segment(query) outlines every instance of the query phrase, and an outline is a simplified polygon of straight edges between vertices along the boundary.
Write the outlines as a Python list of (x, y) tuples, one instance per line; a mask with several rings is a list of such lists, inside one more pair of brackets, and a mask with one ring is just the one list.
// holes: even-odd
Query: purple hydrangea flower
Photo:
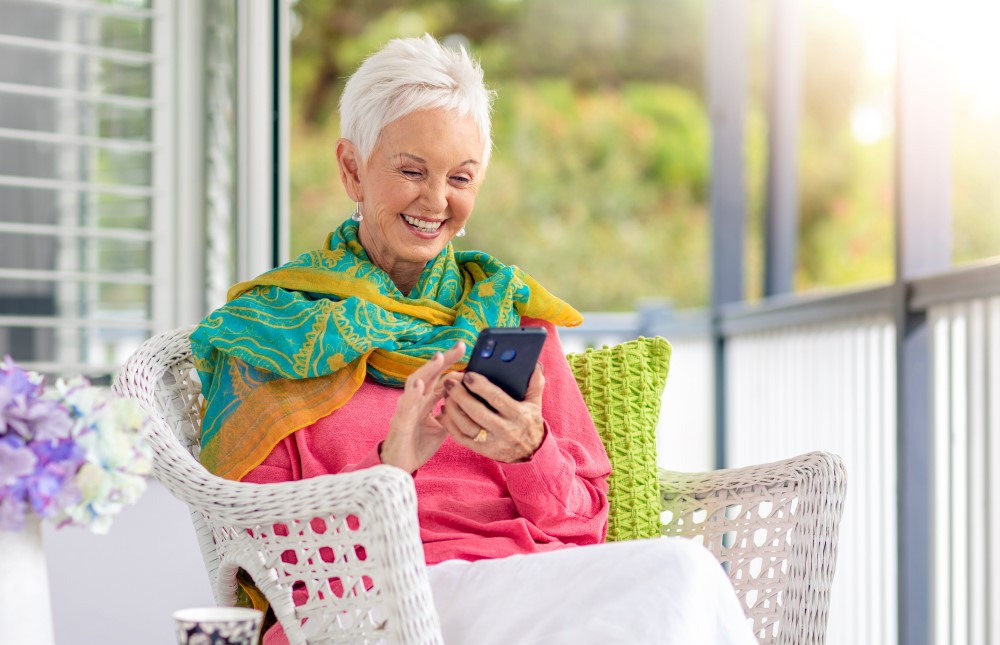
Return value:
[(72, 420), (66, 410), (54, 401), (26, 397), (21, 395), (15, 395), (14, 399), (5, 412), (7, 426), (17, 432), (23, 437), (33, 439), (37, 441), (55, 441), (61, 439), (68, 438), (73, 425)]
[(16, 441), (21, 437), (0, 437), (0, 486), (6, 486), (13, 483), (16, 479), (32, 473), (38, 460), (33, 451), (24, 445), (24, 440)]
[(30, 374), (16, 365), (8, 354), (0, 366), (0, 390), (5, 390), (14, 396), (18, 395), (36, 397), (41, 393), (43, 385), (40, 379), (33, 379)]
[(107, 389), (92, 387), (82, 377), (68, 382), (59, 381), (50, 393), (45, 393), (43, 378), (18, 368), (8, 356), (0, 365), (0, 530), (22, 530), (27, 512), (52, 520), (59, 525), (74, 524), (89, 527), (96, 532), (106, 532), (112, 517), (124, 504), (134, 502), (145, 488), (144, 478), (151, 470), (151, 450), (144, 438), (145, 417), (134, 403), (116, 397)]

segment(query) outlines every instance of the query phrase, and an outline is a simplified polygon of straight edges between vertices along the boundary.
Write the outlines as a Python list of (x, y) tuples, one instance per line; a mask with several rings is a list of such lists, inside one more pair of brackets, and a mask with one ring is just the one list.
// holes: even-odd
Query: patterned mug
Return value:
[(233, 607), (207, 607), (178, 610), (173, 615), (175, 620), (179, 645), (256, 645), (264, 613), (254, 609)]

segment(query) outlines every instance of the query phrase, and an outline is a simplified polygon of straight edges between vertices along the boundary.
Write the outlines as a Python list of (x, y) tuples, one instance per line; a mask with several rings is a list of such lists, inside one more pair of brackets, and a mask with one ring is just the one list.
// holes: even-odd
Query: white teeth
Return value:
[(404, 220), (411, 225), (425, 231), (434, 231), (438, 230), (443, 222), (440, 221), (436, 222), (431, 222), (417, 219), (404, 214), (403, 215)]

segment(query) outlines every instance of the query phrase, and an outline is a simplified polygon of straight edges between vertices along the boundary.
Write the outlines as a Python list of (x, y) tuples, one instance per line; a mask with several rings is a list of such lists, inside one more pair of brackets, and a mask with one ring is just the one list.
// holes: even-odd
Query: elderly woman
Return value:
[[(690, 541), (665, 539), (602, 545), (607, 525), (609, 462), (563, 353), (555, 325), (579, 325), (581, 315), (520, 270), (480, 252), (454, 251), (451, 240), (465, 234), (491, 153), (490, 92), (484, 87), (481, 68), (463, 51), (450, 51), (428, 37), (394, 41), (366, 60), (348, 82), (341, 101), (342, 137), (335, 146), (341, 181), (357, 209), (330, 235), (323, 247), (231, 290), (229, 303), (206, 318), (191, 338), (206, 397), (201, 458), (218, 475), (255, 483), (279, 482), (388, 464), (414, 474), (421, 535), (435, 599), (448, 643), (570, 642), (575, 643), (753, 643), (752, 637), (725, 574), (708, 552)], [(461, 372), (480, 329), (517, 326), (543, 326), (549, 334), (523, 401), (513, 399), (481, 375)], [(285, 641), (279, 624), (266, 634), (265, 643)]]

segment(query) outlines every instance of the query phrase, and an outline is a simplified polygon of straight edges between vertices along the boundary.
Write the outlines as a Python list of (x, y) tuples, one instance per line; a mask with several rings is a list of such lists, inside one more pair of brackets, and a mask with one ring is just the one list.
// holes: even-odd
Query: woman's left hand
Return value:
[[(457, 443), (473, 451), (501, 462), (511, 463), (528, 460), (543, 442), (545, 431), (542, 416), (542, 394), (545, 382), (542, 367), (538, 364), (529, 382), (523, 402), (513, 399), (482, 375), (470, 372), (447, 375), (445, 383), (448, 395), (439, 421)], [(495, 412), (471, 394), (477, 394), (494, 408)]]

